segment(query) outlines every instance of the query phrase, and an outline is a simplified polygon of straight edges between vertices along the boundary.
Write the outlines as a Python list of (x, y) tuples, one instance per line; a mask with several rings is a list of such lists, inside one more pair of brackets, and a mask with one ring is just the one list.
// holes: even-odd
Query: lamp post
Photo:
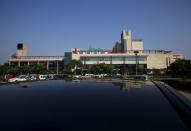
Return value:
[(137, 57), (139, 52), (138, 51), (134, 51), (135, 56), (136, 60), (136, 74), (137, 76), (138, 66), (138, 61)]

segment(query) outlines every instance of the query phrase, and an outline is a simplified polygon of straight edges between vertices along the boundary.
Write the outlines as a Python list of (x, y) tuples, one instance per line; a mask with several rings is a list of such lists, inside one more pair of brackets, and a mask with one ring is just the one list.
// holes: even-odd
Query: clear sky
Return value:
[(159, 49), (170, 50), (183, 53), (186, 58), (191, 58), (191, 0), (0, 0), (0, 64), (6, 62), (11, 55), (16, 52), (16, 47), (17, 43), (22, 42), (27, 44), (29, 49), (29, 55), (64, 55), (64, 51), (70, 51), (70, 48), (75, 47), (82, 49), (87, 49), (90, 47), (106, 49), (111, 49), (114, 43), (120, 40), (120, 34), (123, 29), (132, 29), (132, 34), (134, 39), (142, 39), (144, 42), (144, 49)]

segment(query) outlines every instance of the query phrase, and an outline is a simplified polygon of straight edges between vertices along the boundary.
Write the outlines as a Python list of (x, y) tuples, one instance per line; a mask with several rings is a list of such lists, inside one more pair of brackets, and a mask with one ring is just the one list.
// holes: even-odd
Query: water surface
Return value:
[(50, 81), (43, 81), (20, 84), (13, 84), (1, 86), (0, 87), (0, 130), (23, 131), (28, 130), (26, 131), (34, 130), (36, 131), (49, 130), (59, 131), (66, 130), (118, 130), (116, 131), (131, 130), (186, 130), (186, 127), (169, 103), (157, 88), (150, 82), (112, 82), (90, 82), (86, 81), (80, 82), (68, 82), (61, 80), (52, 80)]

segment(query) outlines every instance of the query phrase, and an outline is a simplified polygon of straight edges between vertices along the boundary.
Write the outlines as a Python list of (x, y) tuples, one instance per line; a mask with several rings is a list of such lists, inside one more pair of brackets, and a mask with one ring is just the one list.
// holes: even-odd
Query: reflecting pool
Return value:
[(117, 131), (134, 130), (186, 130), (187, 128), (161, 92), (150, 82), (138, 82), (134, 81), (120, 82), (113, 82), (77, 81), (76, 82), (60, 80), (51, 80), (49, 81), (42, 81), (26, 83), (4, 85), (0, 87), (0, 130), (7, 131), (7, 130), (16, 131), (41, 131), (84, 130), (92, 131), (93, 130), (113, 130)]

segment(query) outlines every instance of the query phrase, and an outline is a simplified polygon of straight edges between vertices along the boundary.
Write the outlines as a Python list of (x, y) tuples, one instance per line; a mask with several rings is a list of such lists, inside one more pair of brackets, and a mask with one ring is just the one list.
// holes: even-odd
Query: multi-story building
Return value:
[(17, 50), (16, 54), (12, 56), (9, 60), (9, 64), (18, 66), (22, 66), (28, 64), (28, 65), (43, 64), (48, 70), (53, 72), (54, 73), (59, 73), (63, 68), (63, 60), (65, 64), (66, 64), (72, 60), (74, 59), (79, 60), (83, 63), (84, 67), (84, 70), (92, 66), (90, 65), (96, 64), (103, 63), (111, 65), (113, 70), (119, 70), (124, 73), (132, 74), (136, 74), (135, 73), (138, 68), (138, 72), (142, 71), (146, 69), (162, 69), (166, 68), (173, 62), (177, 59), (182, 59), (183, 55), (179, 53), (171, 52), (173, 51), (157, 50), (144, 50), (143, 45), (143, 41), (141, 40), (134, 40), (132, 39), (131, 30), (125, 31), (124, 29), (121, 34), (121, 40), (120, 42), (116, 42), (116, 44), (114, 45), (112, 50), (104, 50), (100, 48), (90, 48), (87, 50), (81, 50), (78, 48), (73, 48), (72, 47), (71, 52), (65, 52), (65, 56), (28, 56), (27, 53), (27, 47), (24, 43), (19, 43), (17, 46)]
[(17, 46), (17, 50), (16, 54), (12, 55), (10, 59), (9, 60), (9, 64), (14, 66), (18, 66), (19, 67), (25, 65), (30, 65), (32, 66), (38, 64), (44, 65), (51, 73), (56, 73), (58, 74), (63, 68), (63, 64), (64, 56), (28, 56), (27, 45), (22, 43), (18, 43)]
[(71, 52), (66, 52), (65, 55), (65, 63), (66, 63), (73, 59), (79, 60), (85, 65), (83, 66), (87, 68), (94, 64), (96, 64), (103, 63), (112, 65), (113, 69), (121, 69), (121, 70), (125, 68), (129, 74), (134, 74), (135, 72), (135, 68), (138, 68), (139, 70), (150, 69), (154, 69), (152, 68), (158, 69), (162, 69), (166, 68), (173, 62), (177, 59), (182, 59), (183, 55), (179, 53), (175, 53), (171, 51), (159, 50), (144, 50), (143, 45), (143, 41), (141, 40), (132, 40), (131, 31), (132, 30), (125, 31), (124, 29), (121, 34), (121, 43), (117, 42), (114, 46), (112, 50), (103, 50), (100, 48), (91, 48), (88, 50), (81, 50), (77, 48), (73, 48), (72, 47)]

